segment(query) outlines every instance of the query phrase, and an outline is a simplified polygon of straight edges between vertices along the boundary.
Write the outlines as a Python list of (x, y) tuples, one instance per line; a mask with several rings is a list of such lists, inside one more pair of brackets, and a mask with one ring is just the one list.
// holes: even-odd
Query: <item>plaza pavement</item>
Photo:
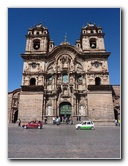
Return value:
[(118, 126), (96, 126), (96, 130), (77, 130), (75, 129), (75, 125), (71, 125), (61, 124), (58, 126), (50, 124), (48, 124), (44, 125), (43, 129), (24, 129), (16, 124), (8, 124), (8, 158), (11, 159), (121, 159), (121, 152), (120, 127)]

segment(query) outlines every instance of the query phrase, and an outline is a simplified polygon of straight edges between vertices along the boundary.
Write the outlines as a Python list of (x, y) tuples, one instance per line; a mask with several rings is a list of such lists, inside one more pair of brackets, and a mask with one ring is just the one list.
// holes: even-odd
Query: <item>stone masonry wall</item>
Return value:
[(112, 96), (111, 92), (103, 93), (105, 92), (90, 92), (88, 95), (88, 106), (89, 118), (93, 120), (93, 121), (102, 122), (114, 122), (114, 113), (112, 100)]
[(11, 93), (9, 94), (8, 95), (8, 122), (12, 121), (11, 120), (11, 116), (10, 118), (11, 114), (11, 109), (12, 97), (12, 93)]
[(42, 120), (42, 105), (43, 95), (42, 93), (30, 92), (22, 92), (20, 96), (19, 107), (19, 111), (18, 118), (20, 118), (22, 122), (27, 122), (33, 120)]

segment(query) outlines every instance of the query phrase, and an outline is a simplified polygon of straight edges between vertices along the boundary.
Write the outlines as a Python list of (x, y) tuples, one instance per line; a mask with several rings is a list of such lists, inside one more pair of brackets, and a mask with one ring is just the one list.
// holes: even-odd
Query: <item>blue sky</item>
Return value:
[(27, 33), (28, 28), (33, 27), (41, 22), (44, 26), (48, 28), (50, 35), (50, 37), (54, 42), (57, 47), (64, 40), (64, 36), (67, 32), (67, 40), (70, 44), (75, 45), (76, 39), (79, 39), (82, 26), (84, 26), (89, 22), (94, 23), (98, 26), (99, 24), (103, 29), (104, 34), (105, 32), (105, 47), (107, 52), (112, 52), (108, 60), (108, 64), (110, 77), (110, 84), (115, 85), (120, 85), (120, 9), (118, 8), (8, 8), (8, 92), (15, 90), (16, 88), (20, 88), (22, 79), (23, 61), (20, 56), (25, 50), (26, 40), (25, 36)]

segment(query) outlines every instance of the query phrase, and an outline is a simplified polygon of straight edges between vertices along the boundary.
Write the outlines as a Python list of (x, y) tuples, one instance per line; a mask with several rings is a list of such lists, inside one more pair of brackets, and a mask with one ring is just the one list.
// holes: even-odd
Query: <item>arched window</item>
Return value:
[(52, 75), (48, 75), (47, 79), (47, 83), (48, 85), (52, 84), (52, 78), (53, 80)]
[(32, 63), (32, 67), (33, 69), (36, 68), (36, 63)]
[(35, 78), (31, 78), (30, 81), (30, 85), (36, 85), (36, 79)]
[(95, 38), (91, 38), (90, 41), (90, 47), (93, 49), (97, 48), (96, 47), (96, 39)]
[(63, 83), (67, 83), (68, 81), (68, 75), (69, 74), (65, 73), (62, 75), (62, 79)]
[(52, 75), (48, 75), (47, 79), (48, 81), (52, 81)]
[(82, 83), (83, 78), (81, 74), (80, 74), (78, 75), (77, 76), (77, 81), (78, 83)]
[(101, 79), (98, 77), (96, 77), (95, 80), (95, 85), (101, 85)]
[(33, 41), (33, 47), (36, 51), (37, 50), (40, 48), (40, 41), (41, 40), (37, 39)]

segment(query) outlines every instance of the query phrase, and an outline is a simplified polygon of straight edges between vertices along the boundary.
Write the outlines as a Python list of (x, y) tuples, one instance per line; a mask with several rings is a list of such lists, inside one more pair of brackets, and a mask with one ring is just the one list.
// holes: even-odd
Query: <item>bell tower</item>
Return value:
[[(45, 60), (46, 62), (46, 57), (51, 49), (53, 49), (53, 41), (50, 41), (50, 37), (48, 29), (46, 28), (41, 24), (37, 25), (36, 24), (33, 28), (29, 28), (26, 37), (26, 44), (25, 53), (20, 55), (21, 56), (23, 60), (23, 64), (22, 81), (20, 98), (19, 103), (19, 116), (22, 120), (23, 121), (31, 120), (31, 118), (36, 119), (42, 120), (42, 115), (43, 109), (42, 111), (43, 105), (42, 107), (43, 103), (42, 101), (44, 92), (45, 72), (46, 65)], [(27, 102), (27, 105), (23, 104)]]
[(50, 39), (48, 29), (43, 26), (41, 25), (43, 24), (39, 24), (39, 25), (33, 27), (35, 28), (29, 28), (28, 30), (28, 34), (26, 36), (26, 47), (25, 54), (42, 54), (42, 53), (46, 54), (48, 52)]
[(41, 24), (37, 24), (39, 25), (35, 25), (33, 28), (29, 28), (26, 37), (26, 44), (25, 53), (23, 54), (21, 54), (21, 56), (24, 62), (23, 66), (22, 81), (22, 91), (38, 91), (43, 90), (44, 86), (44, 78), (45, 62), (45, 58), (47, 54), (48, 56), (49, 50), (53, 49), (53, 41), (50, 41), (50, 37), (48, 29)]
[(91, 24), (93, 23), (88, 22), (86, 26), (83, 26), (81, 30), (80, 39), (78, 40), (76, 40), (76, 47), (81, 53), (82, 51), (83, 56), (85, 59), (85, 69), (84, 69), (86, 72), (86, 84), (87, 86), (94, 85), (100, 85), (100, 87), (103, 85), (109, 85), (110, 83), (109, 79), (108, 62), (108, 58), (110, 54), (110, 52), (106, 52), (105, 47), (104, 41), (104, 37), (105, 33), (102, 32), (102, 28), (100, 26), (96, 26), (96, 24)]
[(96, 26), (95, 24), (88, 23), (87, 26), (82, 27), (80, 38), (81, 47), (84, 52), (105, 52), (104, 37), (105, 34), (102, 32), (102, 28), (100, 26)]

